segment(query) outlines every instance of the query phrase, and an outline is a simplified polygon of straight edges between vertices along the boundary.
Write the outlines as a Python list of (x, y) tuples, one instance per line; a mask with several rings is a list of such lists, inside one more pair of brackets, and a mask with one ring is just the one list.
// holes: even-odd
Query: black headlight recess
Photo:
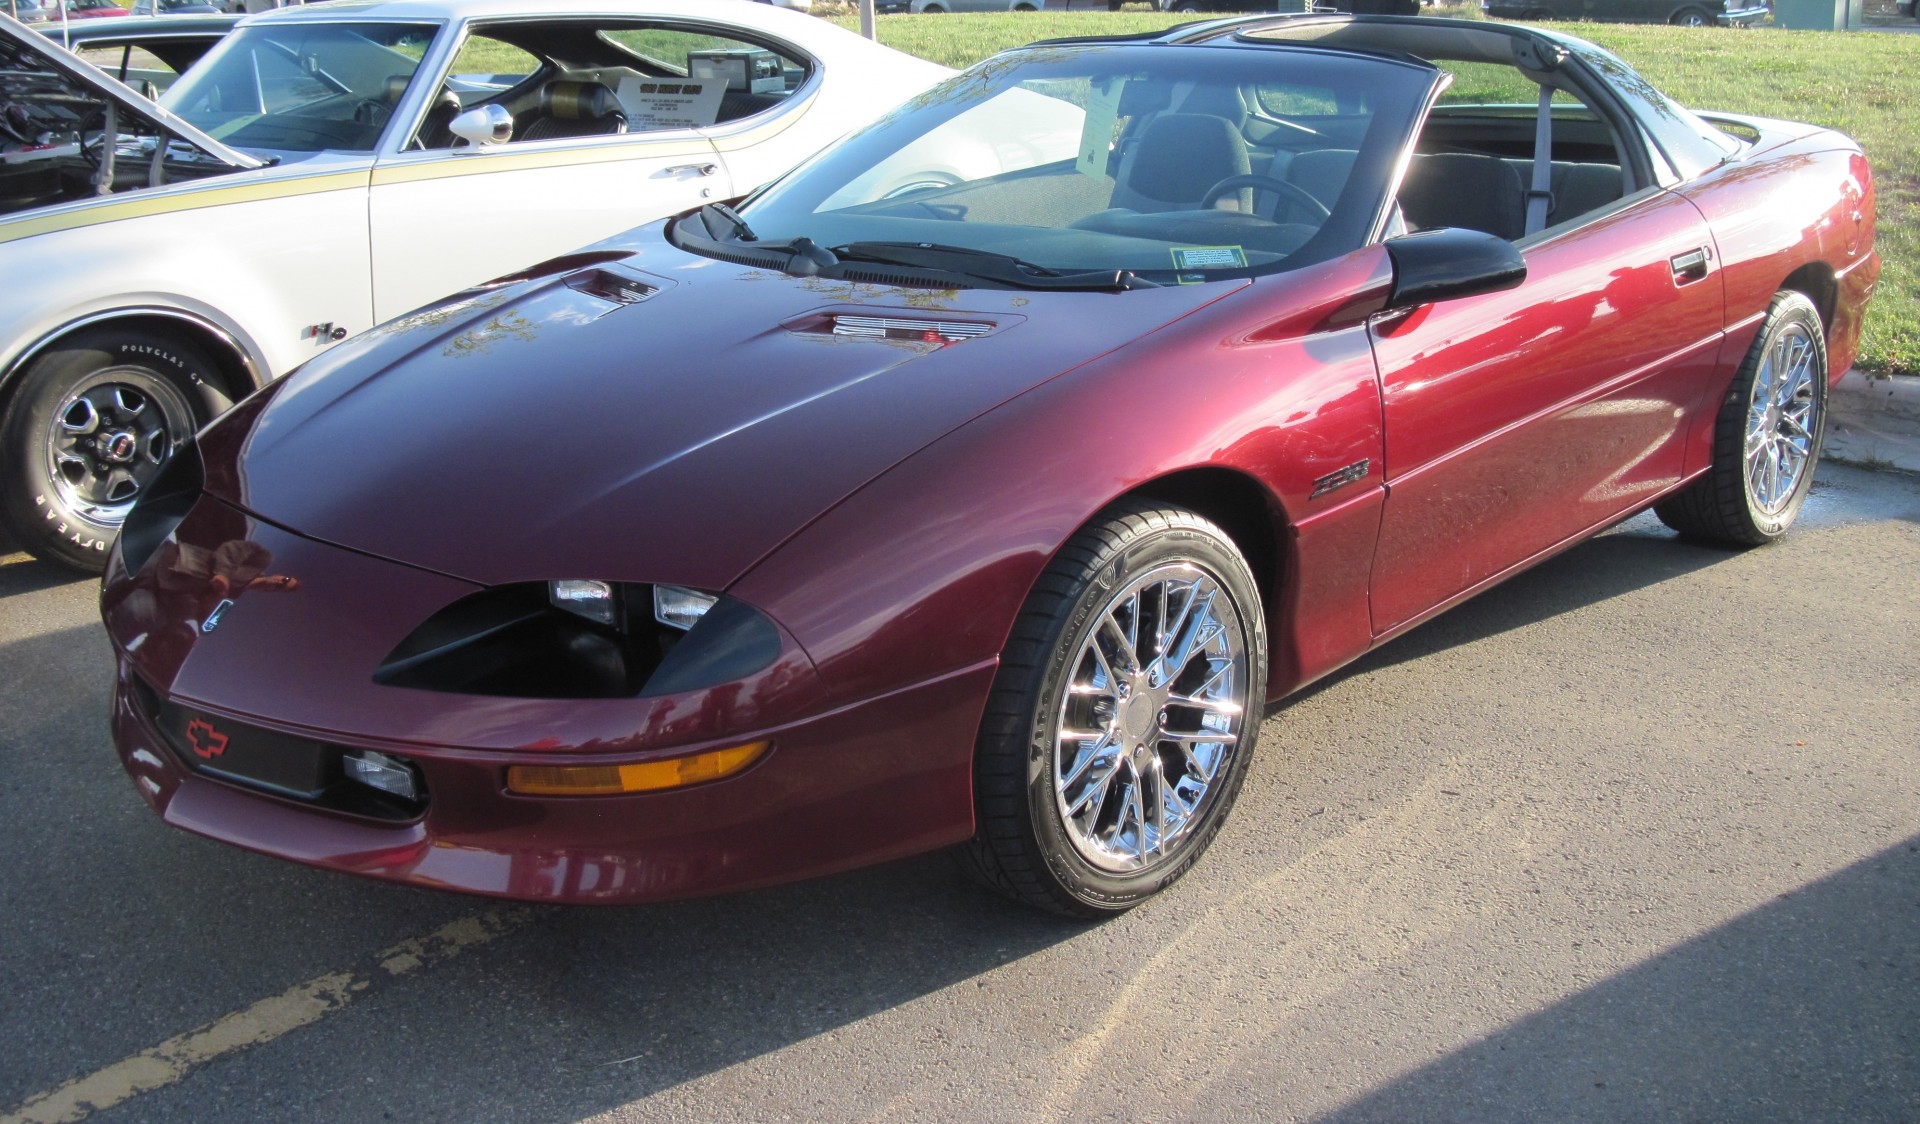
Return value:
[(529, 698), (628, 698), (696, 690), (747, 677), (773, 664), (781, 651), (778, 630), (766, 616), (744, 603), (719, 595), (688, 630), (657, 619), (653, 585), (607, 582), (611, 605), (586, 612), (557, 603), (569, 601), (553, 588), (597, 583), (554, 582), (504, 585), (469, 595), (436, 612), (395, 648), (374, 672), (375, 681), (384, 685), (466, 694)]
[(129, 575), (140, 571), (165, 539), (187, 516), (204, 491), (204, 472), (198, 447), (191, 439), (176, 447), (126, 516), (118, 537), (123, 563)]

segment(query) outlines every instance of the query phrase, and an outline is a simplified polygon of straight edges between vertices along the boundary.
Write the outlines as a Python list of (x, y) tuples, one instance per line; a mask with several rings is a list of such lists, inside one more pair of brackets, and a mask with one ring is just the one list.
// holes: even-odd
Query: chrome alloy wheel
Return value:
[(1816, 345), (1804, 324), (1789, 324), (1774, 341), (1754, 379), (1745, 432), (1744, 475), (1748, 497), (1756, 510), (1771, 517), (1787, 508), (1810, 465), (1821, 420), (1821, 394), (1814, 381), (1822, 376)]
[(77, 514), (97, 524), (113, 527), (121, 523), (142, 490), (153, 478), (172, 450), (192, 433), (194, 414), (182, 392), (173, 383), (139, 367), (116, 367), (99, 370), (68, 391), (52, 416), (45, 444), (51, 482), (61, 502)]
[(1051, 768), (1057, 810), (1075, 851), (1096, 869), (1135, 874), (1166, 859), (1202, 818), (1242, 741), (1248, 686), (1247, 631), (1232, 600), (1213, 575), (1188, 562), (1152, 568), (1116, 592), (1094, 618), (1075, 655), (1058, 711)]

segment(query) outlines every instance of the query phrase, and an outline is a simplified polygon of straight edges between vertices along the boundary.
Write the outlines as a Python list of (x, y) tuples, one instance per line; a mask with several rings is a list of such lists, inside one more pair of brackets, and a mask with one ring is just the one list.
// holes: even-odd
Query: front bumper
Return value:
[[(146, 711), (130, 659), (121, 656), (112, 713), (114, 744), (140, 795), (172, 826), (271, 856), (379, 879), (523, 900), (564, 903), (631, 903), (735, 891), (849, 869), (958, 843), (972, 833), (969, 750), (993, 667), (974, 668), (756, 735), (774, 743), (768, 756), (737, 777), (683, 789), (626, 796), (541, 798), (509, 794), (503, 782), (508, 765), (603, 761), (590, 755), (512, 754), (359, 739), (340, 741), (347, 748), (372, 748), (408, 758), (424, 775), (428, 795), (425, 813), (409, 823), (339, 813), (207, 775), (181, 758)], [(259, 718), (194, 707), (214, 719), (273, 729)], [(311, 738), (313, 731), (278, 730)]]
[[(166, 821), (183, 829), (276, 857), (380, 879), (532, 901), (626, 903), (726, 892), (829, 873), (950, 845), (972, 834), (971, 755), (980, 714), (995, 668), (990, 661), (852, 702), (830, 702), (789, 637), (780, 659), (759, 675), (711, 689), (650, 697), (569, 699), (484, 697), (379, 685), (370, 673), (401, 635), (470, 586), (445, 577), (303, 538), (203, 496), (139, 574), (128, 575), (116, 545), (103, 587), (102, 610), (118, 663), (112, 723), (118, 754), (141, 795)], [(226, 740), (258, 735), (246, 749), (257, 766), (263, 753), (374, 750), (405, 759), (424, 781), (424, 805), (367, 810), (335, 796), (262, 783), (277, 768), (237, 776), (223, 768), (241, 756)], [(628, 795), (535, 797), (507, 791), (508, 767), (646, 764), (762, 739), (771, 744), (765, 756), (737, 775), (686, 787)], [(217, 759), (183, 736), (183, 712), (221, 742)]]
[(1772, 9), (1764, 4), (1745, 8), (1729, 9), (1716, 16), (1716, 23), (1721, 26), (1748, 26), (1763, 21), (1772, 14)]

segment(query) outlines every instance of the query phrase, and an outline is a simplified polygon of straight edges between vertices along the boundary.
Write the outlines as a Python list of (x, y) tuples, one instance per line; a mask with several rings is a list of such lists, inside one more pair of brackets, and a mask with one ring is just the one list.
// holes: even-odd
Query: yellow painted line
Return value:
[(32, 561), (32, 557), (23, 551), (0, 555), (0, 567), (16, 565)]
[(516, 930), (537, 914), (533, 909), (516, 906), (461, 918), (427, 935), (403, 941), (373, 956), (371, 965), (318, 977), (50, 1091), (35, 1095), (0, 1120), (0, 1124), (60, 1124), (77, 1121), (146, 1093), (175, 1084), (200, 1067), (230, 1053), (269, 1042), (332, 1014), (385, 981), (443, 962)]

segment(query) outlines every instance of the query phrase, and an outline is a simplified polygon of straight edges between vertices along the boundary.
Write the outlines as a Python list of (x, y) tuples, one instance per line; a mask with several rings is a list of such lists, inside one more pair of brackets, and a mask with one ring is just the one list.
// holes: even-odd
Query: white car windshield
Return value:
[(962, 273), (983, 283), (1067, 287), (1076, 278), (1103, 285), (1200, 283), (1297, 267), (1363, 246), (1384, 216), (1395, 163), (1439, 74), (1418, 61), (1297, 47), (1045, 44), (1000, 55), (935, 88), (781, 180), (740, 208), (752, 240), (727, 223), (708, 220), (704, 229), (746, 249), (770, 251), (802, 239), (812, 268), (833, 269), (826, 259)]
[(434, 35), (432, 25), (369, 23), (296, 23), (257, 25), (238, 30), (169, 90), (163, 104), (217, 139), (243, 149), (295, 152), (368, 152), (375, 148)]

